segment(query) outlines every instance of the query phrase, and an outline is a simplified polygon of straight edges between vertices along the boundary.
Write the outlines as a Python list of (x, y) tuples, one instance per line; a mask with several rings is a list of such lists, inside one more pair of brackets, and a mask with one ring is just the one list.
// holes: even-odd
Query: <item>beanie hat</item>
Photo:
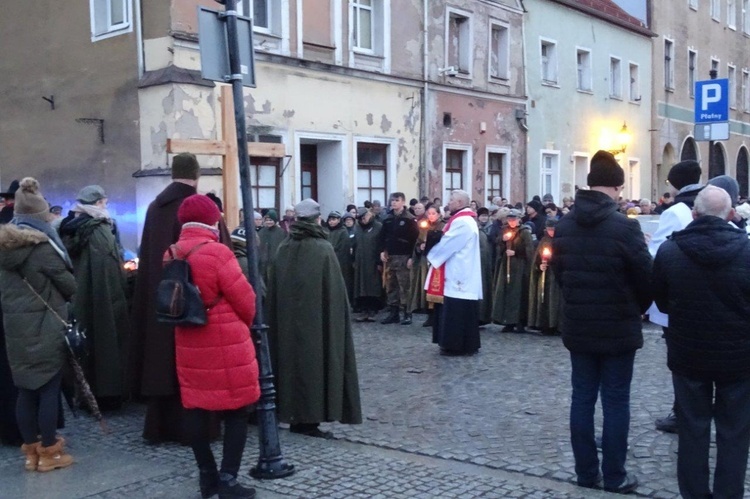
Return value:
[(341, 213), (337, 211), (331, 211), (328, 216), (328, 219), (335, 218), (341, 219)]
[(217, 206), (220, 212), (223, 212), (223, 203), (221, 199), (214, 193), (210, 192), (205, 195), (214, 202)]
[(698, 162), (694, 160), (684, 160), (674, 165), (670, 170), (667, 177), (670, 184), (678, 190), (678, 191), (687, 186), (700, 183), (701, 172), (701, 168)]
[(542, 197), (542, 201), (546, 203), (550, 203), (554, 202), (554, 198), (553, 198), (552, 194), (548, 193)]
[(506, 217), (509, 218), (520, 218), (521, 216), (522, 215), (520, 210), (513, 208), (514, 209), (510, 209)]
[(194, 222), (211, 226), (218, 222), (221, 217), (218, 207), (211, 199), (204, 195), (195, 194), (186, 198), (179, 207), (177, 215), (179, 223), (184, 224)]
[(737, 203), (739, 195), (739, 184), (735, 179), (728, 175), (720, 175), (709, 180), (707, 184), (721, 188), (726, 191), (729, 195), (731, 200), (732, 207), (735, 207)]
[(274, 222), (278, 222), (278, 215), (275, 209), (269, 209), (266, 213), (264, 218), (269, 218), (273, 220)]
[(551, 218), (547, 218), (545, 225), (546, 228), (555, 228), (558, 222), (559, 221), (555, 218), (549, 217)]
[(172, 161), (172, 179), (184, 179), (197, 180), (200, 175), (200, 167), (198, 162), (196, 156), (190, 153), (182, 153), (175, 155)]
[(478, 208), (477, 212), (477, 216), (485, 215), (489, 215), (489, 209), (485, 207), (480, 207), (482, 208)]
[(320, 205), (316, 201), (311, 198), (307, 198), (299, 203), (295, 207), (295, 215), (300, 218), (308, 218), (317, 217), (321, 215), (320, 209)]
[(47, 202), (39, 191), (39, 182), (35, 179), (31, 177), (26, 177), (20, 181), (19, 188), (15, 194), (15, 202), (14, 213), (21, 215), (31, 215), (39, 217), (44, 220), (47, 220), (47, 216), (49, 212), (49, 206)]
[(591, 159), (590, 171), (587, 177), (587, 184), (591, 187), (597, 186), (604, 187), (619, 187), (625, 184), (625, 179), (624, 171), (610, 152), (599, 149)]
[(101, 186), (97, 185), (90, 185), (81, 189), (78, 193), (76, 199), (81, 203), (90, 205), (94, 204), (100, 200), (107, 198), (107, 196), (104, 190)]
[(246, 232), (244, 227), (240, 226), (232, 231), (230, 236), (232, 241), (235, 242), (246, 243)]
[(259, 213), (260, 212), (254, 211), (253, 218), (254, 216), (254, 220), (258, 220), (263, 218), (263, 216)]
[(544, 207), (540, 201), (536, 199), (532, 199), (531, 201), (527, 203), (527, 207), (528, 206), (534, 209), (537, 213), (541, 213), (544, 211)]

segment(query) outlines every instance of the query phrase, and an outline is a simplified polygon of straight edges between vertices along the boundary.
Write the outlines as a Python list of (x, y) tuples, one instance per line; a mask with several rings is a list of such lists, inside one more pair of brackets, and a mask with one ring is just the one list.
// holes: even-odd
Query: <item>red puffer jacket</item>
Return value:
[[(215, 411), (236, 409), (256, 402), (260, 395), (258, 366), (249, 328), (255, 316), (255, 292), (242, 272), (232, 251), (217, 241), (217, 237), (204, 226), (188, 225), (182, 229), (178, 243), (179, 253), (182, 257), (195, 246), (205, 242), (209, 243), (195, 250), (188, 258), (194, 282), (200, 290), (205, 305), (216, 303), (207, 313), (208, 321), (204, 327), (175, 327), (176, 365), (183, 406), (188, 409), (197, 408)], [(168, 251), (163, 259), (168, 260)]]

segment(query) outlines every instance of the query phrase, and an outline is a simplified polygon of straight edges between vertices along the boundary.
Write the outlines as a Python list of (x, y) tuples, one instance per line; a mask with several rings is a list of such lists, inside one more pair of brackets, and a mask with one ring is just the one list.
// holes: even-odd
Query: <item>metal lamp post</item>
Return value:
[(237, 0), (215, 0), (219, 3), (225, 5), (225, 11), (221, 15), (226, 24), (226, 30), (230, 73), (226, 78), (232, 85), (236, 128), (237, 132), (241, 196), (243, 205), (244, 227), (248, 238), (247, 245), (247, 254), (250, 283), (256, 291), (256, 315), (251, 329), (259, 363), (261, 396), (256, 408), (259, 434), (259, 457), (258, 464), (250, 470), (250, 475), (258, 479), (281, 478), (293, 474), (295, 470), (294, 466), (287, 463), (281, 452), (275, 408), (275, 391), (267, 333), (269, 327), (264, 323), (262, 300), (259, 283), (258, 263), (253, 214), (254, 208), (251, 187), (246, 118), (244, 107), (243, 82), (237, 22)]

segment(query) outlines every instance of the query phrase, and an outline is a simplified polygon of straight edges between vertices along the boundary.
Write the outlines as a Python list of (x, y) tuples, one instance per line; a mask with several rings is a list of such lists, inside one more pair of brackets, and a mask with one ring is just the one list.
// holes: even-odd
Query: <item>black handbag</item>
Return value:
[(75, 318), (70, 313), (70, 320), (66, 321), (51, 307), (25, 278), (22, 279), (32, 292), (63, 325), (63, 335), (69, 350), (72, 355), (79, 359), (86, 356), (88, 352), (88, 341), (85, 330)]

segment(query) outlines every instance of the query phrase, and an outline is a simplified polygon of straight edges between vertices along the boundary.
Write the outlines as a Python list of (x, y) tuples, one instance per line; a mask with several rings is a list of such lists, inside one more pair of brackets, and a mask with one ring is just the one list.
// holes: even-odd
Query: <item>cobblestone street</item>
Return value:
[[(296, 497), (461, 497), (607, 497), (607, 493), (585, 490), (573, 485), (573, 458), (569, 443), (567, 422), (570, 396), (568, 355), (559, 338), (499, 333), (499, 326), (483, 328), (481, 353), (471, 358), (439, 356), (437, 346), (430, 344), (430, 330), (419, 326), (424, 316), (415, 316), (414, 326), (354, 325), (363, 405), (363, 426), (325, 425), (336, 437), (332, 442), (280, 432), (285, 456), (299, 470), (292, 477), (273, 481), (255, 481), (245, 474), (243, 479), (257, 488), (259, 498)], [(172, 498), (197, 497), (197, 474), (190, 449), (174, 445), (146, 446), (141, 437), (143, 407), (134, 405), (107, 417), (111, 432), (104, 436), (90, 419), (68, 417), (68, 427), (63, 432), (78, 463), (69, 469), (43, 475), (23, 473), (19, 450), (0, 447), (0, 498), (153, 497)], [(665, 362), (665, 346), (658, 329), (646, 327), (644, 348), (637, 355), (631, 402), (632, 417), (628, 469), (640, 478), (639, 495), (659, 498), (678, 497), (675, 472), (677, 436), (655, 431), (653, 420), (668, 413), (672, 403), (671, 384)], [(256, 463), (258, 437), (251, 431), (244, 459), (244, 471)]]

